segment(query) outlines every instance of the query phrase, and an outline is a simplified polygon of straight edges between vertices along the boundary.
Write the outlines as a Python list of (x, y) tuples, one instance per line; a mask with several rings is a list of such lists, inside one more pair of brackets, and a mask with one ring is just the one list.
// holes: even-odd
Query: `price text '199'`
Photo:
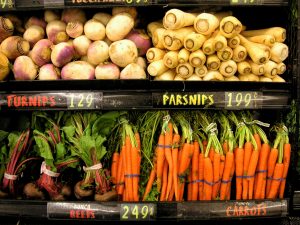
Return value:
[(259, 108), (261, 105), (261, 101), (262, 101), (261, 97), (261, 93), (255, 92), (225, 92), (225, 108), (230, 109), (249, 108)]

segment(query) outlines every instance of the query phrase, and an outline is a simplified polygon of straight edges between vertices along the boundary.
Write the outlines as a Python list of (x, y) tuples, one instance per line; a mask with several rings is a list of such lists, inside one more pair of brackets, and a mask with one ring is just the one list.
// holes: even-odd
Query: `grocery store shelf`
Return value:
[[(41, 219), (45, 218), (52, 219), (77, 220), (108, 221), (131, 220), (196, 220), (219, 219), (237, 219), (286, 217), (288, 210), (288, 200), (266, 201), (218, 201), (206, 202), (150, 203), (102, 202), (101, 203), (93, 202), (56, 202), (36, 201), (0, 200), (0, 216), (7, 216), (25, 218), (36, 218)], [(136, 215), (134, 209), (140, 213)]]
[(296, 191), (294, 192), (293, 201), (293, 209), (294, 211), (299, 213), (300, 211), (300, 191)]

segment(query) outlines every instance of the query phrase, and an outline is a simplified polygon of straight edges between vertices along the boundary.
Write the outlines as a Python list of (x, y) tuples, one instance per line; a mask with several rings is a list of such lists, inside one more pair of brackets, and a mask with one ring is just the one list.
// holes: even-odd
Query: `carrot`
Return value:
[(139, 199), (138, 190), (139, 186), (138, 188), (139, 166), (139, 157), (138, 146), (132, 146), (131, 152), (132, 160), (131, 162), (132, 166), (132, 178), (133, 190), (132, 188), (133, 194), (133, 201), (138, 201)]
[(172, 151), (173, 169), (173, 184), (174, 188), (175, 196), (176, 201), (179, 201), (178, 188), (177, 170), (178, 166), (178, 148), (180, 139), (180, 135), (179, 134), (175, 134), (173, 138), (173, 147)]
[(209, 151), (209, 157), (211, 160), (212, 163), (214, 159), (215, 150), (211, 147)]
[(205, 154), (201, 153), (199, 155), (199, 167), (198, 171), (199, 179), (198, 177), (199, 181), (199, 200), (204, 200), (203, 196), (204, 180), (204, 155)]
[(182, 153), (180, 161), (179, 170), (178, 172), (179, 176), (184, 176), (188, 168), (191, 158), (191, 148), (193, 148), (193, 146), (191, 144), (187, 143), (185, 143), (182, 150)]
[(262, 187), (259, 199), (265, 199), (266, 193), (266, 186), (267, 182), (266, 178), (266, 174), (262, 175), (264, 176), (263, 179)]
[(243, 200), (247, 200), (248, 198), (248, 181), (246, 177), (248, 174), (248, 167), (249, 165), (252, 152), (252, 143), (248, 141), (247, 141), (244, 146), (244, 155), (243, 176), (243, 189), (242, 196)]
[(119, 154), (118, 152), (114, 152), (113, 154), (111, 168), (111, 179), (113, 184), (116, 184), (117, 178), (117, 173), (119, 161)]
[(158, 142), (157, 155), (157, 188), (158, 192), (160, 192), (162, 187), (162, 182), (163, 168), (165, 156), (164, 147), (165, 142), (165, 138), (163, 134), (160, 134)]
[(285, 143), (284, 146), (284, 160), (283, 158), (284, 169), (281, 183), (280, 184), (279, 194), (279, 198), (283, 198), (284, 196), (285, 187), (286, 183), (286, 179), (289, 167), (291, 154), (291, 145), (289, 143)]
[(274, 171), (270, 188), (268, 195), (267, 193), (267, 198), (270, 199), (274, 199), (276, 196), (279, 190), (280, 182), (281, 181), (284, 169), (284, 164), (282, 163), (276, 163)]
[(225, 165), (223, 174), (222, 178), (220, 194), (220, 200), (225, 200), (225, 199), (227, 192), (226, 193), (228, 186), (229, 181), (230, 183), (230, 176), (234, 159), (234, 157), (233, 153), (228, 151), (226, 154), (225, 161)]
[(128, 201), (128, 198), (126, 188), (124, 188), (124, 194), (122, 196), (122, 201), (125, 201), (123, 202)]
[(192, 201), (192, 195), (193, 193), (192, 186), (193, 188), (192, 183), (192, 175), (193, 175), (191, 170), (192, 170), (190, 167), (190, 171), (188, 177), (188, 182), (187, 180), (188, 186), (188, 194), (187, 199), (188, 201)]
[(133, 201), (133, 183), (131, 175), (132, 175), (132, 145), (130, 139), (131, 138), (127, 135), (125, 139), (125, 151), (126, 161), (123, 162), (125, 162), (127, 171), (125, 173), (125, 185), (127, 193), (128, 201)]
[(173, 179), (173, 164), (172, 155), (172, 151), (173, 133), (173, 126), (171, 122), (168, 123), (168, 128), (165, 135), (165, 155), (168, 165), (168, 173), (167, 178), (168, 176), (167, 184), (167, 188), (165, 197), (167, 200), (171, 190)]
[(254, 179), (256, 169), (258, 162), (259, 155), (259, 151), (258, 150), (254, 150), (251, 155), (249, 166), (248, 168), (247, 179), (249, 182), (248, 195), (248, 199), (252, 200), (253, 198)]
[(212, 195), (213, 179), (213, 166), (210, 158), (209, 157), (205, 157), (204, 160), (204, 191), (203, 189), (204, 196), (204, 200), (210, 200), (212, 199)]
[(192, 158), (192, 172), (191, 170), (192, 177), (191, 182), (192, 180), (192, 195), (191, 200), (195, 200), (194, 201), (198, 200), (198, 185), (197, 181), (199, 176), (199, 150), (200, 152), (199, 145), (199, 144), (196, 140), (194, 143), (194, 152)]
[(225, 156), (226, 155), (222, 154), (220, 156), (220, 170), (219, 172), (220, 176), (219, 174), (220, 179), (218, 183), (218, 189), (217, 187), (218, 192), (220, 191), (221, 183), (222, 178), (223, 176), (225, 165)]
[(172, 201), (174, 197), (175, 191), (175, 187), (174, 183), (173, 183), (170, 194), (167, 200), (168, 201)]
[(235, 170), (235, 160), (233, 159), (230, 173), (230, 177), (229, 182), (227, 187), (227, 191), (226, 200), (230, 200), (231, 196), (231, 192), (232, 180)]
[(160, 197), (160, 201), (165, 201), (166, 199), (167, 184), (168, 182), (168, 163), (165, 159), (164, 163), (163, 172), (162, 185), (162, 189)]
[(278, 156), (278, 149), (276, 148), (272, 148), (270, 154), (268, 161), (268, 165), (267, 169), (268, 167), (267, 178), (267, 185), (266, 190), (267, 196), (269, 192), (271, 187), (272, 178), (276, 164), (276, 163)]
[(267, 162), (270, 150), (270, 145), (266, 143), (263, 143), (261, 149), (259, 156), (258, 166), (258, 170), (256, 171), (258, 175), (257, 176), (257, 183), (256, 187), (254, 191), (255, 191), (254, 195), (254, 199), (260, 199), (261, 192), (263, 187), (263, 182), (265, 174), (266, 176), (267, 170), (266, 172), (267, 166)]
[(242, 193), (243, 185), (242, 180), (243, 174), (244, 156), (244, 149), (242, 148), (237, 148), (236, 151), (235, 155), (236, 177), (236, 200), (240, 200), (242, 197)]
[(124, 191), (125, 185), (124, 186), (125, 177), (124, 177), (126, 169), (126, 163), (123, 162), (126, 162), (125, 153), (125, 145), (123, 145), (120, 154), (120, 160), (118, 168), (117, 177), (117, 191), (118, 195), (122, 195)]
[(212, 199), (215, 200), (217, 196), (218, 192), (218, 184), (220, 181), (220, 154), (217, 152), (214, 153), (213, 168), (213, 184)]
[[(138, 165), (137, 172), (138, 170), (137, 174), (140, 174), (141, 158), (141, 143), (140, 136), (138, 132), (137, 133), (136, 131), (135, 136), (137, 142), (138, 156)], [(140, 177), (138, 175), (137, 179), (139, 183), (139, 181)]]
[(146, 187), (143, 197), (143, 201), (145, 201), (147, 197), (150, 192), (154, 182), (156, 175), (155, 168), (153, 167), (150, 174)]
[(254, 133), (253, 136), (257, 145), (257, 150), (260, 151), (262, 146), (261, 141), (261, 139), (258, 133)]
[(225, 155), (226, 155), (227, 151), (228, 153), (229, 147), (228, 142), (225, 140), (222, 145), (222, 148)]

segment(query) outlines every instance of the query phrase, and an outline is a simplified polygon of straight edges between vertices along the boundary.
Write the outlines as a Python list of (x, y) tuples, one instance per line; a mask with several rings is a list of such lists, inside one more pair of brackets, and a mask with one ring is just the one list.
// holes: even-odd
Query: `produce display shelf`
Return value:
[(17, 200), (0, 200), (0, 215), (3, 216), (25, 218), (50, 219), (71, 220), (102, 221), (133, 221), (166, 220), (175, 220), (179, 221), (184, 220), (230, 219), (271, 218), (279, 218), (287, 216), (288, 212), (288, 199), (271, 201), (267, 200), (262, 200), (256, 201), (252, 200), (246, 201), (222, 201), (200, 202), (173, 202), (169, 203), (157, 202), (159, 203), (151, 202), (130, 203), (124, 202), (58, 202), (36, 201), (25, 200), (21, 201)]
[(300, 191), (298, 190), (297, 189), (294, 193), (293, 198), (293, 210), (295, 214), (295, 212), (299, 213), (300, 211)]
[(290, 83), (266, 83), (248, 82), (250, 83), (222, 82), (158, 82), (143, 80), (123, 81), (125, 80), (108, 81), (95, 80), (93, 81), (32, 81), (28, 82), (14, 81), (0, 83), (0, 103), (1, 111), (6, 110), (76, 110), (80, 109), (103, 110), (142, 109), (146, 110), (157, 109), (230, 109), (234, 110), (245, 109), (285, 109), (290, 107), (291, 100), (292, 96)]
[(189, 1), (181, 0), (116, 0), (112, 1), (110, 0), (88, 1), (84, 3), (80, 0), (16, 0), (8, 0), (6, 1), (1, 1), (0, 6), (0, 11), (28, 10), (31, 10), (47, 8), (58, 8), (60, 9), (66, 7), (82, 7), (80, 8), (89, 7), (97, 7), (120, 6), (135, 6), (160, 5), (173, 7), (180, 6), (205, 5), (219, 5), (222, 6), (233, 5), (241, 6), (239, 5), (252, 6), (264, 5), (269, 6), (288, 6), (288, 0), (187, 0)]

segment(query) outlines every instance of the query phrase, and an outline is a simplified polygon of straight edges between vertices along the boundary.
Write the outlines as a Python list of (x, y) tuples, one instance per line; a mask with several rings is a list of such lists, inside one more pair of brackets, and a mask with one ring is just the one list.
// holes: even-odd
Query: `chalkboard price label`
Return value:
[(230, 4), (233, 5), (262, 5), (264, 0), (230, 0)]
[(15, 4), (14, 5), (14, 0), (0, 0), (0, 11), (2, 10), (13, 9)]
[(262, 106), (263, 101), (262, 94), (261, 92), (225, 92), (225, 108), (228, 109), (252, 109), (261, 108)]
[(151, 203), (147, 204), (137, 203), (125, 203), (120, 205), (120, 220), (126, 221), (133, 221), (150, 220), (154, 220), (156, 216), (156, 205)]
[(72, 93), (68, 94), (67, 99), (67, 105), (68, 109), (101, 109), (102, 107), (102, 97), (103, 99), (102, 93), (86, 92), (87, 93), (83, 92), (84, 93)]

